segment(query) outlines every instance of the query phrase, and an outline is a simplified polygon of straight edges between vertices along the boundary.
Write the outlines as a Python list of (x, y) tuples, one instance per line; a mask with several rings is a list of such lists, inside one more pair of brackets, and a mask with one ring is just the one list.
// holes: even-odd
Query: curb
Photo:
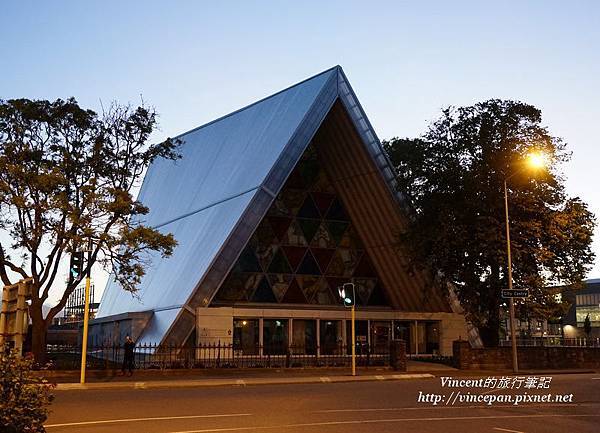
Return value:
[(402, 374), (358, 376), (354, 377), (348, 376), (296, 377), (298, 378), (265, 378), (229, 379), (219, 379), (164, 381), (134, 382), (98, 383), (80, 384), (64, 383), (56, 385), (55, 391), (92, 390), (138, 389), (179, 388), (238, 386), (274, 385), (295, 384), (338, 383), (373, 381), (385, 381), (434, 378), (434, 375), (427, 373), (421, 374)]

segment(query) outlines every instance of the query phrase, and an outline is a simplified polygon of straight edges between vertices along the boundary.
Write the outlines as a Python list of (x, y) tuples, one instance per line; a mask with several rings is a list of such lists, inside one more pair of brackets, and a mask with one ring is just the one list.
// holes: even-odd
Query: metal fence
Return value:
[[(517, 346), (528, 347), (600, 347), (600, 338), (569, 338), (547, 336), (543, 337), (516, 338)], [(499, 345), (505, 347), (511, 347), (511, 339), (506, 340), (501, 340)]]
[[(351, 362), (350, 347), (345, 345), (333, 345), (309, 348), (305, 346), (300, 347), (279, 345), (273, 346), (258, 346), (239, 348), (231, 344), (216, 343), (189, 347), (149, 344), (136, 345), (134, 351), (134, 364), (136, 369), (172, 369), (195, 368), (290, 368), (313, 367), (334, 367), (349, 366)], [(87, 368), (96, 369), (120, 369), (124, 358), (124, 349), (117, 345), (103, 345), (99, 346), (87, 346)], [(47, 347), (48, 369), (80, 369), (81, 347), (75, 346), (52, 345)], [(370, 346), (366, 344), (360, 344), (356, 346), (357, 366), (386, 366), (390, 364), (390, 350), (388, 345)]]

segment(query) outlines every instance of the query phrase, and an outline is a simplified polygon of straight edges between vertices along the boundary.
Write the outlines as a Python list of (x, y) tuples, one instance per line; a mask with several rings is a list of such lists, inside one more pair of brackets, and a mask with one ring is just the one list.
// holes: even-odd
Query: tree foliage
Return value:
[[(171, 254), (176, 242), (171, 234), (164, 234), (144, 224), (143, 217), (149, 210), (133, 197), (145, 169), (157, 158), (177, 159), (178, 139), (149, 145), (147, 141), (157, 125), (156, 112), (143, 106), (135, 108), (115, 105), (100, 115), (91, 110), (82, 109), (74, 99), (56, 101), (17, 99), (0, 102), (0, 277), (5, 285), (19, 278), (33, 277), (33, 289), (30, 313), (33, 323), (33, 347), (37, 355), (44, 343), (42, 334), (54, 316), (64, 307), (68, 297), (94, 263), (100, 263), (110, 270), (125, 290), (134, 292), (144, 273), (148, 252), (153, 251), (166, 256)], [(42, 317), (41, 306), (48, 298), (51, 287), (64, 283), (56, 280), (60, 263), (68, 260), (73, 251), (85, 248), (92, 241), (91, 261), (86, 261), (85, 272), (66, 283), (60, 301), (52, 307), (46, 318)]]
[[(432, 123), (424, 135), (416, 139), (395, 138), (383, 143), (397, 172), (399, 190), (404, 193), (413, 210), (407, 231), (401, 235), (401, 243), (411, 251), (414, 265), (436, 270), (444, 281), (454, 284), (459, 298), (474, 324), (478, 326), (486, 345), (497, 344), (502, 290), (507, 288), (507, 256), (503, 184), (507, 179), (513, 266), (513, 279), (516, 288), (528, 288), (533, 296), (525, 303), (536, 305), (536, 310), (557, 308), (552, 294), (547, 288), (550, 283), (570, 284), (579, 283), (585, 276), (594, 257), (590, 249), (595, 219), (582, 199), (567, 196), (559, 167), (570, 158), (563, 141), (551, 135), (541, 123), (541, 112), (533, 106), (515, 101), (489, 100), (472, 106), (444, 109), (439, 119)], [(547, 169), (533, 173), (525, 165), (528, 154), (534, 151), (546, 154)]]
[(33, 358), (21, 358), (15, 351), (2, 348), (0, 355), (0, 432), (45, 432), (43, 425), (47, 418), (48, 408), (54, 397), (50, 392), (52, 386), (48, 384), (46, 380), (35, 377), (32, 373)]

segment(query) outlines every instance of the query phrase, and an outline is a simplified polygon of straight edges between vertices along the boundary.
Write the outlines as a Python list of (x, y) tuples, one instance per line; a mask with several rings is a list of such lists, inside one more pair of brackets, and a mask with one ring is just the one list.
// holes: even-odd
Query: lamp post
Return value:
[(356, 343), (355, 320), (355, 285), (352, 283), (346, 283), (338, 288), (338, 292), (343, 303), (345, 307), (351, 307), (351, 354), (352, 372), (352, 376), (356, 376)]
[[(520, 172), (522, 169), (513, 173), (504, 179), (504, 194), (505, 216), (506, 235), (507, 247), (507, 266), (508, 288), (511, 292), (513, 287), (511, 253), (510, 230), (508, 203), (508, 180)], [(518, 364), (516, 338), (515, 319), (514, 298), (510, 296), (509, 301), (510, 329), (511, 329), (511, 339), (512, 365), (514, 373), (519, 373)], [(544, 167), (546, 163), (544, 155), (540, 153), (531, 153), (528, 158), (528, 164), (530, 168), (538, 169)]]
[(89, 307), (90, 293), (91, 271), (92, 242), (90, 238), (88, 245), (88, 256), (85, 287), (84, 314), (82, 344), (81, 364), (80, 379), (81, 384), (85, 384), (86, 366), (87, 345), (88, 335)]

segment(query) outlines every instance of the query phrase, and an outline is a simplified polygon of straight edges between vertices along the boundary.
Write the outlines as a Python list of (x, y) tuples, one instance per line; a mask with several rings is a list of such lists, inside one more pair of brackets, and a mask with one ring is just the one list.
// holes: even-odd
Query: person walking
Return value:
[(125, 339), (124, 347), (124, 354), (122, 368), (122, 372), (124, 376), (127, 369), (130, 377), (132, 376), (134, 367), (134, 352), (135, 344), (128, 334)]

